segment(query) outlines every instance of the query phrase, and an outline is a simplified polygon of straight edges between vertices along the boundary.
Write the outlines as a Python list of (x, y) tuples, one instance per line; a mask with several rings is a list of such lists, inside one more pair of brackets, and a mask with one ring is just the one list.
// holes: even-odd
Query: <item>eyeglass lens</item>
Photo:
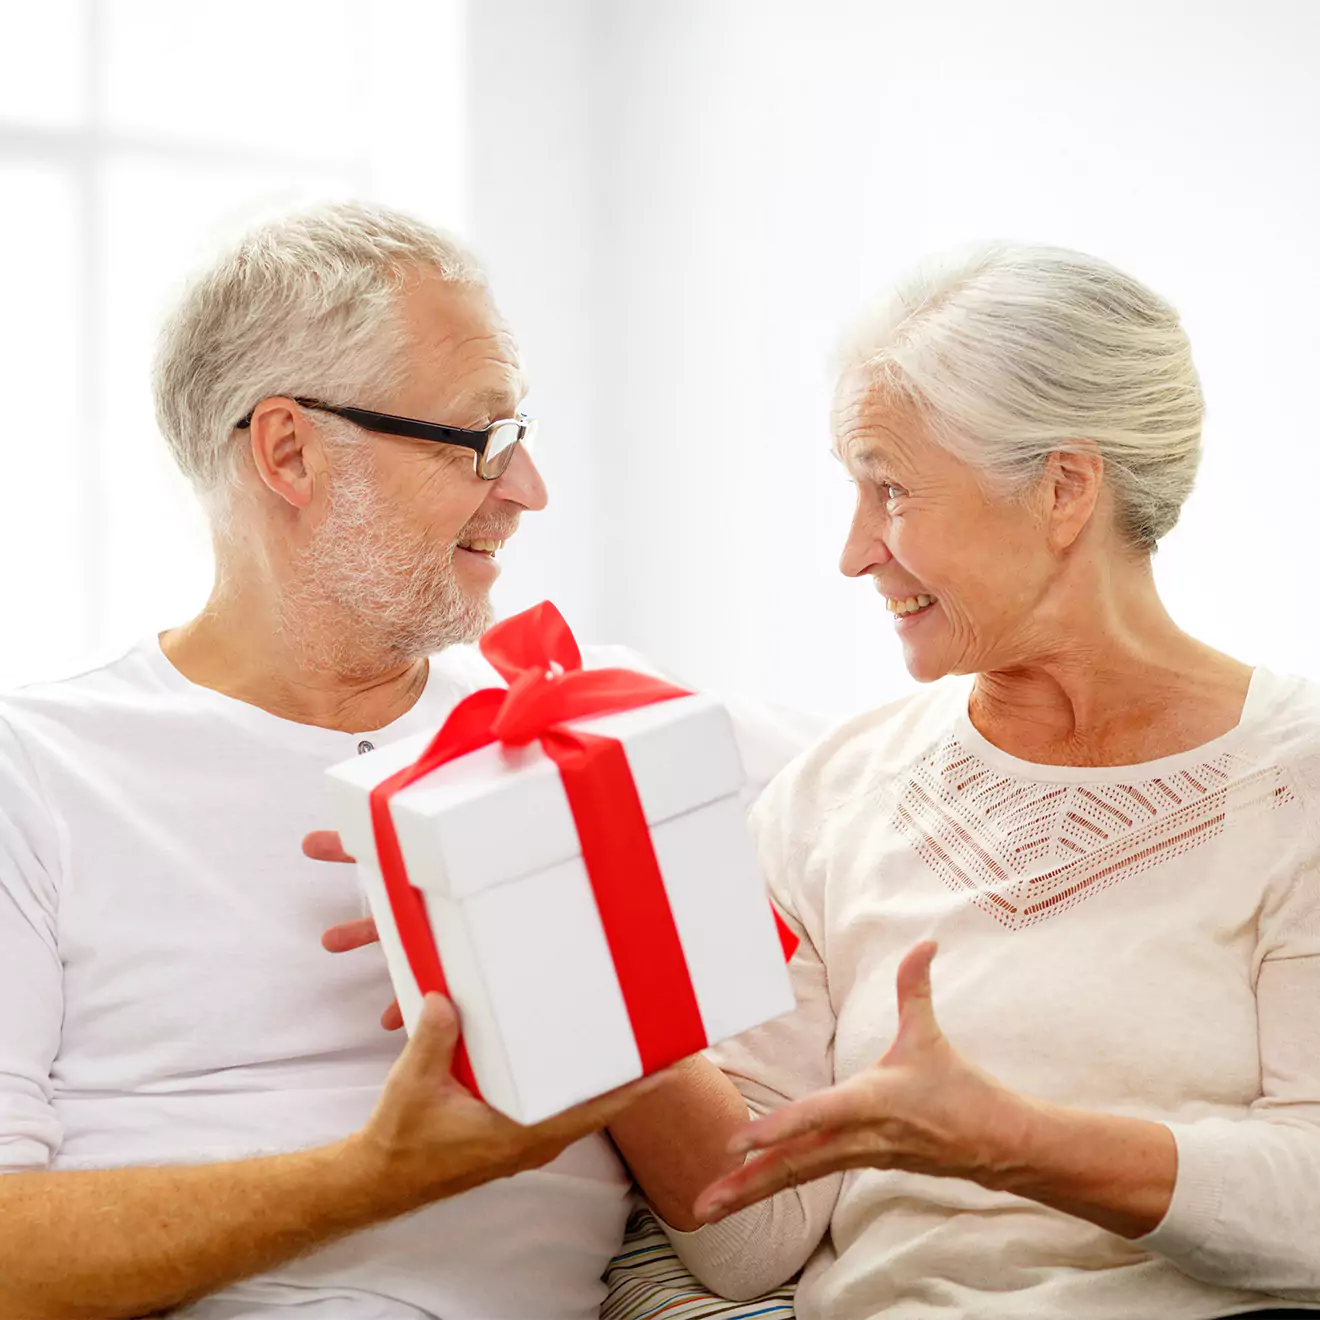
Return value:
[(523, 428), (517, 421), (508, 421), (494, 427), (490, 433), (482, 459), (482, 475), (487, 479), (495, 479), (507, 470), (520, 439)]

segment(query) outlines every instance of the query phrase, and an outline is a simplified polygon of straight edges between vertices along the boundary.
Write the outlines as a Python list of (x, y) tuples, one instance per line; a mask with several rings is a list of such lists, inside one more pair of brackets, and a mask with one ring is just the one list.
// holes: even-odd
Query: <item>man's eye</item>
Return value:
[(884, 486), (885, 496), (887, 500), (893, 500), (907, 494), (905, 489), (892, 483), (886, 483)]

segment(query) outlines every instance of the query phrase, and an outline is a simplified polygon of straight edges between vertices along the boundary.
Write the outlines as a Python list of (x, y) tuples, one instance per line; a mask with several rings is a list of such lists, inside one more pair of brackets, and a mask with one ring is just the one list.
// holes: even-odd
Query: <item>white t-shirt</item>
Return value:
[(1202, 747), (1141, 765), (1097, 769), (1032, 765), (991, 746), (967, 719), (968, 683), (952, 679), (844, 725), (772, 783), (753, 816), (761, 859), (777, 901), (805, 938), (792, 964), (798, 1011), (713, 1051), (758, 1112), (859, 1073), (884, 1055), (896, 1032), (895, 970), (913, 944), (934, 937), (933, 1009), (952, 1045), (1011, 1088), (1060, 1104), (1166, 1122), (1177, 1140), (1178, 1170), (1171, 1208), (1153, 1232), (1133, 1242), (1040, 1204), (956, 1179), (866, 1169), (810, 1185), (693, 1234), (672, 1234), (687, 1263), (713, 1287), (754, 1293), (788, 1264), (810, 1258), (796, 1300), (803, 1320), (1063, 1318), (1085, 1320), (1202, 1320), (1291, 1301), (1320, 1308), (1320, 687), (1256, 670), (1238, 728)]
[[(324, 770), (360, 748), (437, 728), (459, 698), (500, 681), (473, 648), (455, 648), (434, 659), (425, 693), (408, 713), (383, 730), (349, 733), (295, 723), (189, 682), (167, 661), (154, 637), (111, 665), (63, 682), (32, 687), (0, 700), (0, 1171), (198, 1163), (288, 1151), (338, 1140), (366, 1122), (403, 1041), (378, 1025), (392, 992), (378, 947), (332, 956), (319, 947), (322, 930), (367, 912), (353, 868), (310, 861), (300, 854), (302, 836), (331, 822)], [(359, 1234), (176, 1313), (192, 1320), (246, 1320), (297, 1303), (300, 1314), (357, 1320), (594, 1318), (603, 1295), (601, 1273), (622, 1239), (629, 1181), (609, 1142), (598, 1136), (573, 1146), (549, 1167), (495, 1183)], [(818, 723), (737, 708), (752, 792), (818, 733)], [(612, 648), (589, 654), (588, 664), (630, 663)]]

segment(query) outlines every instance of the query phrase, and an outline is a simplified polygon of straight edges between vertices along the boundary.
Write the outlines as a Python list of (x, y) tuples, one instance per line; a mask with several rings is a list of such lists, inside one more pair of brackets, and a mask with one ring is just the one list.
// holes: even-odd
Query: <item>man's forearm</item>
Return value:
[(298, 1153), (211, 1165), (8, 1174), (0, 1177), (0, 1320), (117, 1320), (150, 1314), (217, 1290), (237, 1280), (274, 1267), (349, 1232), (412, 1210), (427, 1200), (425, 1193), (378, 1174), (372, 1155), (356, 1137), (343, 1142)]
[(734, 1085), (705, 1058), (695, 1055), (676, 1066), (661, 1087), (620, 1114), (609, 1127), (610, 1135), (656, 1213), (676, 1230), (690, 1231), (700, 1226), (691, 1209), (699, 1191), (742, 1162), (727, 1151), (730, 1137), (749, 1120), (746, 1104)]

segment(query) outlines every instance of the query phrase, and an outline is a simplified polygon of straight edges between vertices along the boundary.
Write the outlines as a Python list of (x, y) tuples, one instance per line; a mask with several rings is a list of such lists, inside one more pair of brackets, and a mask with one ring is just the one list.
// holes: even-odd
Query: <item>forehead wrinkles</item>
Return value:
[(835, 413), (834, 426), (835, 437), (834, 450), (837, 457), (850, 469), (864, 471), (893, 467), (901, 459), (906, 447), (883, 407), (877, 405), (874, 399), (857, 398), (841, 406)]
[(418, 346), (424, 358), (432, 359), (435, 364), (465, 370), (475, 370), (487, 365), (510, 375), (521, 376), (521, 367), (517, 347), (510, 333), (502, 328), (469, 326), (446, 326), (442, 331), (423, 340)]
[(836, 399), (831, 415), (831, 427), (834, 437), (833, 448), (837, 457), (846, 464), (855, 462), (866, 452), (870, 442), (865, 411), (858, 393), (854, 392)]
[(526, 394), (526, 381), (513, 339), (507, 332), (496, 331), (488, 334), (454, 335), (431, 355), (421, 370), (446, 382), (445, 396), (447, 407), (488, 413), (491, 418), (510, 416)]
[(841, 457), (858, 454), (883, 437), (894, 434), (895, 425), (903, 425), (911, 411), (902, 397), (898, 397), (869, 371), (860, 367), (845, 374), (839, 381), (832, 402), (831, 418)]
[(518, 351), (511, 330), (484, 285), (456, 285), (428, 279), (405, 291), (401, 308), (413, 351), (419, 360), (429, 360), (430, 365), (470, 369), (484, 362), (498, 362), (516, 371), (519, 366)]

